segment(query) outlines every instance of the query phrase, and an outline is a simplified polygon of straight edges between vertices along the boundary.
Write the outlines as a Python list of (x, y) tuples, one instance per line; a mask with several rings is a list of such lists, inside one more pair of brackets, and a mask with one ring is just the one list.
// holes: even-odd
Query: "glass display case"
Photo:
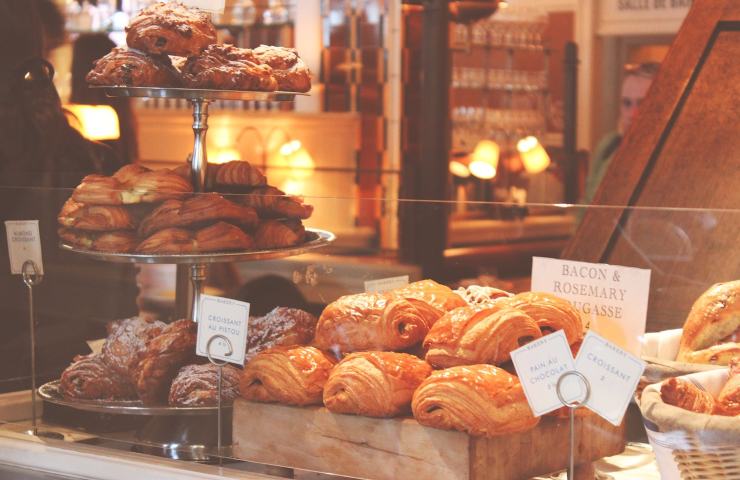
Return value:
[[(447, 235), (437, 263), (410, 262), (392, 248), (357, 247), (351, 233), (331, 235), (330, 216), (352, 215), (358, 199), (304, 197), (317, 214), (304, 221), (308, 235), (293, 247), (317, 240), (310, 232), (326, 232), (325, 242), (312, 250), (262, 245), (217, 248), (215, 252), (142, 253), (149, 222), (137, 217), (133, 253), (106, 250), (101, 232), (76, 230), (90, 241), (69, 246), (70, 237), (56, 231), (70, 216), (59, 212), (73, 191), (67, 189), (3, 188), (3, 220), (38, 220), (44, 275), (11, 275), (5, 244), (1, 262), (3, 336), (0, 351), (0, 463), (85, 478), (99, 474), (95, 465), (103, 464), (111, 468), (104, 478), (130, 478), (136, 470), (165, 478), (257, 478), (258, 473), (279, 478), (316, 478), (318, 474), (346, 476), (351, 478), (527, 478), (562, 473), (569, 464), (569, 430), (574, 429), (576, 479), (594, 475), (594, 470), (646, 479), (643, 475), (657, 475), (654, 454), (661, 468), (695, 469), (670, 453), (688, 449), (658, 439), (661, 432), (651, 411), (646, 425), (655, 453), (647, 446), (639, 405), (639, 393), (665, 378), (655, 370), (678, 362), (657, 350), (665, 331), (682, 328), (695, 301), (714, 284), (739, 278), (737, 239), (724, 240), (713, 233), (740, 222), (740, 210), (476, 203), (474, 207), (513, 213), (496, 222), (477, 223), (474, 231)], [(576, 355), (585, 332), (591, 331), (648, 363), (625, 419), (611, 423), (586, 407), (575, 410), (572, 428), (566, 407), (535, 417), (511, 361), (511, 351), (560, 331)], [(249, 303), (245, 365), (223, 365), (221, 372), (221, 396), (216, 394), (220, 369), (196, 354), (189, 269), (174, 265), (190, 254), (224, 261), (205, 263), (202, 294)], [(532, 265), (542, 257), (560, 259), (565, 247), (580, 236), (579, 223), (584, 216), (623, 214), (615, 233), (619, 242), (629, 244), (629, 263), (611, 257), (612, 266), (639, 269), (659, 291), (630, 277), (622, 285), (617, 277), (600, 277), (607, 265), (582, 264), (572, 251), (547, 275)], [(449, 214), (462, 206), (454, 202), (361, 199), (377, 208), (411, 216)], [(696, 269), (705, 276), (672, 273), (702, 264), (706, 248), (726, 250), (729, 263), (715, 269)], [(713, 447), (711, 438), (690, 445), (701, 456), (714, 448), (734, 448), (732, 437)], [(26, 432), (33, 428), (30, 386), (36, 385), (36, 438)], [(727, 376), (727, 370), (715, 362), (696, 369)], [(29, 313), (35, 315), (35, 356), (32, 356)], [(197, 232), (209, 226), (202, 218), (182, 228)], [(231, 203), (243, 202), (245, 195), (224, 194)], [(526, 294), (536, 285), (553, 296)], [(426, 249), (423, 232), (416, 236), (416, 248)], [(591, 394), (605, 393), (603, 384), (591, 385)], [(242, 230), (260, 242), (254, 226)], [(736, 342), (734, 336), (720, 339), (719, 346)], [(241, 256), (220, 251), (219, 248), (237, 248)], [(256, 251), (273, 251), (273, 258), (255, 254)], [(645, 302), (642, 316), (633, 303)]]

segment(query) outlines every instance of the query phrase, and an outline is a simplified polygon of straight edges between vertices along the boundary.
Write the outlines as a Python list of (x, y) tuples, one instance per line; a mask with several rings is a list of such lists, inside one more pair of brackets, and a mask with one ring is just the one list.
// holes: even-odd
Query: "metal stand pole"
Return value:
[[(574, 463), (575, 449), (575, 411), (586, 403), (590, 396), (590, 385), (586, 377), (578, 371), (569, 371), (562, 374), (559, 378), (556, 384), (556, 393), (561, 403), (569, 409), (569, 461), (568, 480), (574, 480), (574, 475), (575, 467)], [(583, 399), (569, 402), (565, 400), (561, 390), (563, 380), (569, 376), (575, 376), (581, 379), (585, 387), (585, 394)]]
[(214, 359), (211, 353), (211, 346), (214, 340), (219, 339), (225, 342), (228, 348), (227, 352), (224, 355), (228, 357), (233, 354), (233, 347), (229, 339), (222, 335), (218, 334), (211, 337), (206, 344), (206, 351), (210, 362), (218, 367), (217, 388), (217, 436), (217, 452), (220, 465), (222, 461), (222, 389), (223, 367), (227, 362)]
[(192, 285), (191, 294), (192, 296), (190, 306), (189, 318), (194, 322), (198, 323), (200, 314), (199, 309), (200, 300), (203, 290), (205, 280), (207, 276), (207, 264), (195, 264), (190, 266), (191, 280)]

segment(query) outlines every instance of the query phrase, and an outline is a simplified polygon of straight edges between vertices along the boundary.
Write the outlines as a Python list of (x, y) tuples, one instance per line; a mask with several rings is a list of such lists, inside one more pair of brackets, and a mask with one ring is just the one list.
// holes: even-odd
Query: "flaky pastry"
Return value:
[(521, 310), (535, 320), (543, 335), (563, 330), (570, 345), (583, 339), (583, 324), (579, 312), (566, 300), (551, 294), (542, 292), (523, 292), (512, 297), (499, 300), (500, 303)]

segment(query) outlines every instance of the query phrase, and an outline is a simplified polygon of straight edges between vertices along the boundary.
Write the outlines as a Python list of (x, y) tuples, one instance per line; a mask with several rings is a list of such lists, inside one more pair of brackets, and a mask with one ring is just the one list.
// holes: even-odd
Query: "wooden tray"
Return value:
[[(489, 439), (470, 436), (459, 432), (440, 430), (419, 425), (413, 418), (379, 419), (332, 413), (322, 407), (301, 408), (270, 404), (260, 404), (239, 399), (234, 403), (233, 422), (234, 456), (245, 460), (348, 476), (373, 479), (452, 479), (456, 480), (509, 479), (526, 478), (568, 468), (568, 419), (544, 418), (535, 429), (523, 433)], [(593, 414), (575, 420), (577, 445), (575, 463), (588, 472), (593, 460), (623, 452), (625, 443), (624, 424), (617, 428)]]

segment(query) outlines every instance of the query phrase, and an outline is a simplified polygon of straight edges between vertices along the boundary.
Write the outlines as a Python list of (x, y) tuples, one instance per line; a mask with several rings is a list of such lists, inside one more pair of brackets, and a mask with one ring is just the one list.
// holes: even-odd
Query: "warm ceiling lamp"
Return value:
[(471, 160), (469, 166), (470, 173), (477, 178), (486, 180), (495, 178), (499, 161), (500, 149), (497, 143), (490, 140), (480, 140), (476, 146), (471, 156)]
[(544, 148), (536, 137), (532, 136), (528, 136), (517, 141), (517, 150), (527, 173), (536, 174), (545, 171), (551, 162), (550, 158)]
[(73, 126), (87, 139), (96, 141), (107, 140), (117, 140), (120, 136), (119, 120), (116, 112), (111, 106), (105, 105), (89, 105), (71, 104), (64, 107), (74, 115)]
[(452, 175), (458, 178), (469, 178), (471, 174), (470, 170), (468, 166), (469, 160), (469, 156), (456, 156), (450, 161), (449, 166), (449, 170)]
[(315, 167), (315, 163), (311, 155), (299, 140), (294, 139), (284, 143), (272, 157), (270, 162), (269, 167), (283, 170), (282, 174), (287, 174), (288, 177), (294, 180), (302, 180), (312, 177)]

